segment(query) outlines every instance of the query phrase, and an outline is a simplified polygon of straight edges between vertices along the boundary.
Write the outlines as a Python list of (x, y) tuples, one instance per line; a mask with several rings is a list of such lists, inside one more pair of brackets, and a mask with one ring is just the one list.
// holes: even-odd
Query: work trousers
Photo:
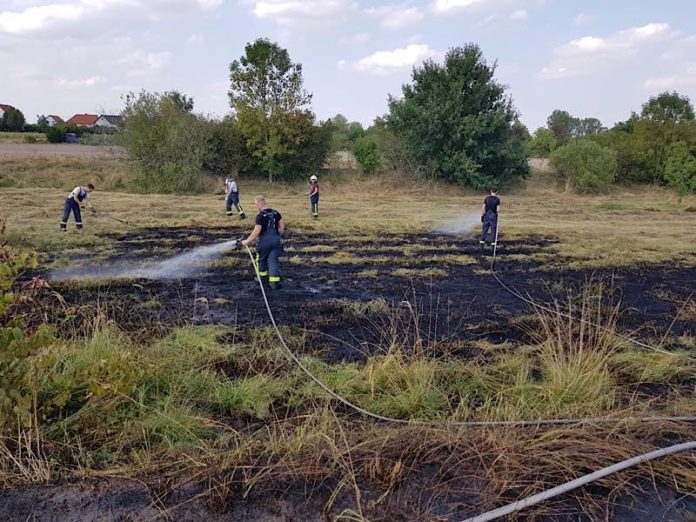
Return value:
[(232, 216), (233, 212), (232, 209), (234, 205), (234, 207), (238, 213), (240, 217), (246, 217), (243, 209), (239, 202), (239, 192), (231, 192), (226, 199), (226, 211), (228, 216)]
[(280, 236), (277, 230), (268, 230), (259, 238), (257, 249), (257, 258), (259, 275), (262, 277), (268, 277), (269, 283), (277, 283), (281, 281), (280, 274), (279, 257), (284, 253)]
[(319, 193), (314, 195), (310, 196), (310, 209), (313, 217), (316, 218), (318, 217), (318, 215)]
[(79, 202), (73, 198), (68, 197), (65, 201), (63, 215), (62, 220), (60, 223), (60, 229), (64, 230), (67, 229), (67, 224), (71, 211), (74, 215), (77, 229), (82, 229), (83, 225), (81, 217), (81, 211)]
[(481, 238), (480, 243), (488, 242), (494, 243), (495, 241), (497, 230), (497, 223), (498, 217), (497, 213), (491, 211), (487, 211), (484, 216), (483, 221)]

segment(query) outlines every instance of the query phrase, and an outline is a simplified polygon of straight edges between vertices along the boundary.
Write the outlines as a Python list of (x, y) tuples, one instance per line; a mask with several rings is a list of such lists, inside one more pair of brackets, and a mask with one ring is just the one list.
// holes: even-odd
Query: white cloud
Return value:
[(159, 73), (170, 65), (171, 61), (171, 53), (167, 52), (158, 52), (154, 53), (137, 50), (118, 59), (115, 63), (125, 69), (125, 76), (131, 77), (136, 76), (145, 76)]
[(205, 42), (205, 38), (204, 35), (200, 34), (193, 34), (188, 38), (187, 43), (189, 46), (196, 47), (201, 46)]
[(30, 34), (48, 31), (61, 30), (67, 35), (77, 36), (69, 30), (79, 23), (79, 33), (90, 32), (97, 34), (113, 27), (113, 20), (117, 18), (144, 19), (157, 19), (168, 14), (191, 9), (208, 10), (214, 9), (222, 4), (222, 0), (66, 0), (65, 1), (46, 5), (31, 5), (14, 11), (8, 10), (0, 11), (0, 33), (21, 34)]
[(524, 9), (518, 9), (511, 13), (510, 18), (512, 20), (526, 20), (529, 16), (528, 12)]
[(673, 38), (676, 34), (667, 23), (653, 23), (640, 27), (632, 28), (615, 33), (605, 38), (590, 36), (583, 37), (572, 41), (554, 50), (552, 60), (541, 71), (542, 76), (552, 78), (579, 76), (600, 72), (619, 65), (640, 53), (643, 49)]
[(423, 61), (428, 58), (435, 58), (440, 56), (440, 53), (432, 49), (426, 44), (412, 44), (404, 48), (400, 48), (389, 51), (379, 51), (365, 57), (355, 62), (348, 64), (343, 60), (339, 62), (339, 67), (349, 67), (357, 71), (374, 73), (379, 74), (385, 74), (396, 71), (407, 69)]
[(363, 45), (367, 43), (371, 38), (370, 34), (363, 32), (359, 32), (361, 33), (356, 33), (352, 35), (341, 37), (338, 42), (343, 45)]
[(652, 91), (676, 90), (677, 89), (696, 86), (696, 62), (688, 62), (681, 65), (678, 71), (671, 75), (661, 76), (649, 79), (644, 82), (644, 87)]
[(424, 14), (418, 7), (410, 6), (406, 4), (400, 5), (388, 5), (372, 8), (365, 9), (364, 12), (369, 15), (380, 19), (380, 26), (391, 29), (397, 29), (412, 26), (421, 22), (424, 18)]
[(491, 8), (510, 3), (509, 1), (505, 0), (433, 0), (432, 9), (437, 12), (446, 12), (456, 10), (477, 10)]
[(60, 88), (71, 89), (77, 89), (87, 87), (93, 87), (97, 85), (102, 84), (106, 82), (106, 78), (99, 76), (93, 76), (88, 78), (80, 79), (73, 79), (59, 78), (54, 82), (56, 86)]
[(331, 25), (343, 21), (357, 9), (357, 5), (351, 0), (258, 0), (253, 2), (253, 13), (259, 18), (268, 19), (285, 26), (314, 24)]
[(573, 25), (578, 26), (585, 25), (592, 21), (596, 19), (596, 16), (594, 15), (583, 12), (580, 12), (573, 20)]

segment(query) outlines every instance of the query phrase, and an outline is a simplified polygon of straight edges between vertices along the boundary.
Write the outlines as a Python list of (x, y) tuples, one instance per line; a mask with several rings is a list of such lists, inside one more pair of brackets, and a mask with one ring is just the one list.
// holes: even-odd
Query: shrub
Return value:
[(379, 170), (381, 166), (379, 149), (376, 142), (367, 136), (357, 139), (353, 147), (353, 153), (360, 168), (363, 172), (370, 173), (374, 173)]
[(594, 142), (587, 139), (576, 139), (561, 147), (552, 153), (550, 157), (551, 164), (558, 174), (564, 178), (566, 183), (566, 191), (573, 189), (579, 192), (590, 192), (605, 189), (615, 181), (617, 170), (616, 153), (610, 149), (601, 146)]
[(665, 169), (665, 180), (671, 188), (675, 190), (680, 197), (690, 192), (696, 192), (696, 159), (685, 142), (679, 141), (670, 146)]
[(64, 140), (64, 135), (65, 133), (62, 126), (57, 125), (49, 128), (45, 132), (46, 138), (49, 143), (62, 143)]
[(133, 172), (132, 185), (135, 190), (143, 192), (182, 193), (198, 192), (204, 186), (203, 167), (207, 154), (210, 125), (204, 119), (189, 112), (169, 93), (161, 94), (142, 91), (137, 95), (132, 93), (125, 97), (126, 106), (123, 112), (124, 119), (122, 129), (116, 135), (116, 141), (124, 147), (133, 161)]

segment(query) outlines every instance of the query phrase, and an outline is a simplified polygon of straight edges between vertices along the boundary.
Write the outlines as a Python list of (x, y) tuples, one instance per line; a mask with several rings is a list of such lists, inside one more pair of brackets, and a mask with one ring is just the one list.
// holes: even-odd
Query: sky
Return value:
[(471, 42), (479, 44), (488, 63), (497, 62), (496, 78), (506, 85), (523, 122), (534, 131), (554, 109), (563, 109), (578, 117), (597, 117), (607, 126), (626, 119), (650, 97), (666, 90), (676, 90), (696, 101), (696, 0), (429, 0), (413, 1), (331, 0), (0, 0), (0, 103), (16, 106), (33, 123), (39, 114), (56, 114), (66, 119), (76, 113), (118, 113), (123, 108), (122, 94), (143, 89), (160, 92), (177, 89), (195, 98), (195, 111), (219, 117), (228, 113), (229, 64), (243, 54), (245, 44), (264, 36), (287, 48), (293, 61), (302, 63), (306, 89), (313, 94), (312, 107), (321, 120), (339, 113), (367, 125), (386, 112), (388, 95), (400, 96), (402, 84), (410, 82), (412, 68), (428, 58), (440, 60), (448, 49)]

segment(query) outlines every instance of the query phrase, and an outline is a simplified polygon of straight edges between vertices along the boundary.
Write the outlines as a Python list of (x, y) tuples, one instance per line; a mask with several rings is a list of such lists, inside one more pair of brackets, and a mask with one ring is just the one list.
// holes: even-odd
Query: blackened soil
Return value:
[[(482, 250), (473, 239), (434, 234), (388, 234), (375, 239), (325, 234), (295, 234), (284, 241), (288, 252), (282, 263), (283, 289), (267, 292), (277, 323), (314, 330), (315, 345), (331, 360), (355, 359), (377, 350), (380, 343), (396, 329), (405, 340), (419, 336), (425, 341), (456, 349), (466, 342), (483, 338), (495, 343), (526, 340), (520, 317), (532, 312), (529, 306), (503, 289), (490, 274), (491, 249)], [(100, 311), (131, 333), (156, 334), (182, 324), (218, 324), (258, 327), (270, 324), (247, 254), (239, 249), (226, 254), (234, 266), (215, 265), (203, 267), (192, 276), (176, 280), (106, 280), (86, 287), (78, 282), (51, 282), (51, 289), (27, 310), (36, 322), (54, 321), (68, 333), (80, 330), (81, 321)], [(668, 331), (673, 335), (696, 335), (696, 322), (689, 316), (674, 319), (696, 285), (696, 269), (667, 263), (595, 271), (549, 269), (544, 263), (550, 258), (557, 267), (564, 261), (553, 254), (554, 238), (530, 237), (522, 241), (507, 241), (503, 236), (498, 247), (496, 262), (497, 275), (510, 287), (538, 302), (565, 301), (588, 283), (602, 283), (608, 303), (621, 305), (620, 328), (647, 337), (660, 338)], [(197, 228), (160, 228), (110, 236), (112, 254), (106, 265), (154, 263), (197, 247), (229, 239), (228, 230)], [(393, 315), (371, 309), (357, 314), (345, 302), (366, 303), (382, 299), (401, 311)], [(331, 259), (338, 254), (352, 256), (348, 262), (336, 264)], [(454, 256), (469, 255), (475, 262), (463, 265)], [(336, 249), (332, 251), (313, 251), (318, 245)], [(31, 275), (50, 276), (47, 269)], [(90, 259), (81, 259), (81, 265), (90, 265)], [(94, 266), (104, 266), (104, 261), (94, 262)], [(429, 274), (433, 269), (446, 273)], [(410, 270), (403, 276), (398, 269)]]

